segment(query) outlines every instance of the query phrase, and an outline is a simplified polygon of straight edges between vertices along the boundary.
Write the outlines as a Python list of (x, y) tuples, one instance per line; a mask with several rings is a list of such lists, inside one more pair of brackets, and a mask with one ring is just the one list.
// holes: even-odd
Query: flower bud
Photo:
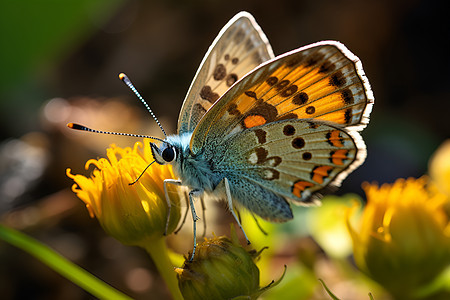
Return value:
[[(259, 270), (254, 261), (259, 254), (254, 251), (248, 252), (240, 245), (235, 236), (232, 241), (227, 237), (223, 236), (209, 239), (198, 245), (194, 261), (190, 262), (186, 261), (183, 268), (177, 268), (179, 282), (179, 286), (185, 300), (194, 299), (231, 299), (237, 297), (245, 297), (245, 299), (256, 299), (263, 292), (269, 288), (267, 287), (260, 289), (259, 284), (260, 275)], [(270, 286), (275, 286), (281, 279), (278, 282)]]

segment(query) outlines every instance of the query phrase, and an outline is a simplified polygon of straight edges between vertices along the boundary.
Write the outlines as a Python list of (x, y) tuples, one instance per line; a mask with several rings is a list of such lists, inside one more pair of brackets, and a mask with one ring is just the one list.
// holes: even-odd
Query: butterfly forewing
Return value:
[(208, 51), (200, 66), (188, 92), (179, 116), (178, 127), (178, 133), (192, 132), (208, 109), (239, 79), (262, 63), (274, 57), (271, 47), (266, 37), (252, 16), (247, 13), (243, 12), (238, 14), (232, 19), (228, 23), (222, 30)]
[(367, 123), (373, 101), (371, 90), (363, 71), (359, 59), (340, 43), (332, 41), (326, 41), (303, 47), (276, 58), (264, 64), (246, 76), (229, 90), (223, 96), (211, 109), (195, 129), (191, 142), (191, 150), (195, 153), (207, 144), (213, 143), (220, 137), (230, 136), (249, 128), (287, 119), (314, 119), (332, 123), (343, 127), (356, 126), (359, 131)]
[(232, 137), (224, 142), (227, 150), (217, 167), (244, 178), (295, 201), (308, 201), (310, 196), (329, 186), (339, 185), (342, 179), (352, 170), (361, 164), (365, 157), (365, 151), (363, 143), (358, 133), (354, 132), (348, 132), (320, 121), (286, 120), (271, 123), (266, 125), (254, 127)]

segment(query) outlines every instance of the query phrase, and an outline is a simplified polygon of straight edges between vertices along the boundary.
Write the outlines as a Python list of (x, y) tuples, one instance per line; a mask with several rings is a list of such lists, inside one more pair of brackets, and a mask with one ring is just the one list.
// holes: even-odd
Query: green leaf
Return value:
[[(5, 92), (19, 88), (24, 80), (31, 76), (38, 81), (40, 76), (60, 62), (62, 58), (66, 57), (78, 47), (89, 37), (96, 32), (101, 25), (108, 21), (120, 7), (124, 0), (67, 0), (63, 1), (45, 0), (38, 1), (30, 0), (20, 0), (18, 1), (2, 1), (0, 12), (0, 53), (0, 65), (2, 69), (0, 76), (0, 96)], [(0, 105), (9, 100), (1, 98)]]

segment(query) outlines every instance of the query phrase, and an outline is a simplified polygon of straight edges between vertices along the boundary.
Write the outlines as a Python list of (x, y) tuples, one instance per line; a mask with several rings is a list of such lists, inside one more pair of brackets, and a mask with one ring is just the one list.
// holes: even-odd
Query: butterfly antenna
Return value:
[(77, 130), (86, 131), (96, 133), (114, 135), (125, 136), (141, 138), (147, 138), (157, 140), (163, 142), (164, 142), (164, 140), (150, 136), (146, 135), (123, 133), (117, 132), (103, 131), (89, 128), (85, 126), (79, 124), (73, 123), (68, 123), (67, 126), (72, 129)]
[(137, 90), (134, 86), (131, 81), (126, 74), (122, 73), (119, 74), (119, 79), (123, 81), (133, 92), (137, 97), (144, 105), (158, 125), (162, 131), (165, 137), (167, 137), (167, 135), (165, 131), (157, 118), (153, 112), (150, 107)]

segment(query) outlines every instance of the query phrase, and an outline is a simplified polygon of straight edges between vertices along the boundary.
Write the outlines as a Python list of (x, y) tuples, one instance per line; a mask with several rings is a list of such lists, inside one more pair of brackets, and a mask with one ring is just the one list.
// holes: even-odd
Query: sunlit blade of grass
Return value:
[(322, 285), (331, 299), (336, 300), (341, 300), (336, 296), (335, 296), (327, 286), (323, 280), (322, 279), (318, 279), (319, 281)]
[(96, 297), (103, 299), (131, 299), (131, 298), (120, 292), (80, 267), (69, 261), (53, 250), (34, 239), (22, 233), (4, 226), (0, 224), (0, 239), (1, 239), (27, 252), (41, 261), (60, 274)]

